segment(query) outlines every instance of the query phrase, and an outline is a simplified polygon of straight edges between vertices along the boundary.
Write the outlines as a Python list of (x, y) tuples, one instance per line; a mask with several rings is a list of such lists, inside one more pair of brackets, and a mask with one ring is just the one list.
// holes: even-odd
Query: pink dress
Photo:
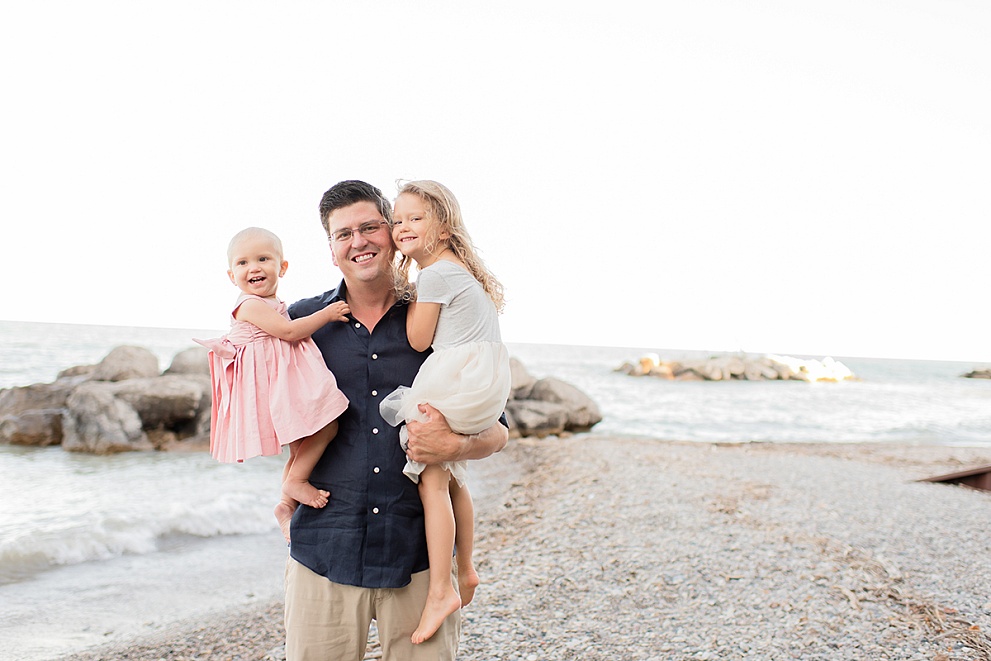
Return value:
[[(229, 333), (221, 338), (195, 341), (209, 349), (212, 384), (211, 455), (222, 462), (239, 462), (255, 456), (280, 454), (283, 445), (313, 434), (341, 415), (348, 407), (348, 400), (337, 387), (336, 379), (327, 367), (318, 348), (310, 338), (295, 342), (284, 341), (267, 333), (253, 324), (233, 319)], [(286, 304), (245, 294), (238, 298), (234, 311), (248, 298), (260, 299), (288, 319)]]

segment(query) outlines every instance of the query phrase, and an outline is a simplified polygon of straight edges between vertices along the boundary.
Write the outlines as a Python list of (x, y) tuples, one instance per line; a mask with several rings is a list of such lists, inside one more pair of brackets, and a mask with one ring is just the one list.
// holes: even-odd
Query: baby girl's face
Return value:
[(263, 236), (253, 236), (249, 235), (237, 243), (232, 251), (230, 268), (228, 274), (231, 280), (242, 292), (267, 298), (275, 296), (279, 278), (284, 274), (288, 264), (277, 251), (271, 240)]

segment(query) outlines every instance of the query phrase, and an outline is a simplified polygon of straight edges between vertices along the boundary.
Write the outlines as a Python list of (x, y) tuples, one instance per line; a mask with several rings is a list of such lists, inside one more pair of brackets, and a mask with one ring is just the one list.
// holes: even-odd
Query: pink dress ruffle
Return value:
[[(238, 462), (256, 456), (281, 454), (282, 446), (315, 433), (340, 416), (348, 407), (348, 400), (339, 389), (318, 348), (310, 338), (295, 342), (284, 341), (267, 333), (251, 323), (235, 320), (232, 315), (231, 330), (221, 338), (194, 341), (208, 348), (212, 382), (211, 455), (223, 463)], [(255, 298), (271, 306), (284, 317), (289, 318), (284, 302), (243, 294), (238, 300), (235, 309), (246, 299)]]

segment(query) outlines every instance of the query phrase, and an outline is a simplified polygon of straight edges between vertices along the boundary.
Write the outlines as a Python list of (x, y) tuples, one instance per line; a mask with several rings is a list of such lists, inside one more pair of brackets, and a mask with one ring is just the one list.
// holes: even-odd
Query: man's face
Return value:
[[(351, 237), (346, 240), (331, 240), (330, 244), (334, 265), (341, 269), (346, 282), (372, 282), (380, 279), (392, 287), (392, 272), (395, 249), (389, 230), (377, 208), (372, 202), (363, 201), (332, 211), (328, 218), (329, 235), (333, 237), (341, 230), (350, 230)], [(360, 233), (359, 228), (366, 230)]]

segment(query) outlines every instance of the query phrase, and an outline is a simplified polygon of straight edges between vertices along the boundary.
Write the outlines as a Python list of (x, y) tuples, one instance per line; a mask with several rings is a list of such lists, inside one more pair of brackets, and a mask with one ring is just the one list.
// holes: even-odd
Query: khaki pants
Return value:
[[(410, 637), (418, 624), (428, 590), (429, 570), (414, 574), (411, 583), (403, 588), (361, 588), (333, 583), (322, 576), (316, 574), (290, 557), (287, 561), (285, 587), (286, 661), (360, 661), (364, 658), (370, 621), (376, 619), (384, 661), (453, 661), (457, 652), (461, 622), (460, 612), (453, 613), (432, 637), (419, 645), (412, 644)], [(451, 577), (457, 589), (456, 568)]]

